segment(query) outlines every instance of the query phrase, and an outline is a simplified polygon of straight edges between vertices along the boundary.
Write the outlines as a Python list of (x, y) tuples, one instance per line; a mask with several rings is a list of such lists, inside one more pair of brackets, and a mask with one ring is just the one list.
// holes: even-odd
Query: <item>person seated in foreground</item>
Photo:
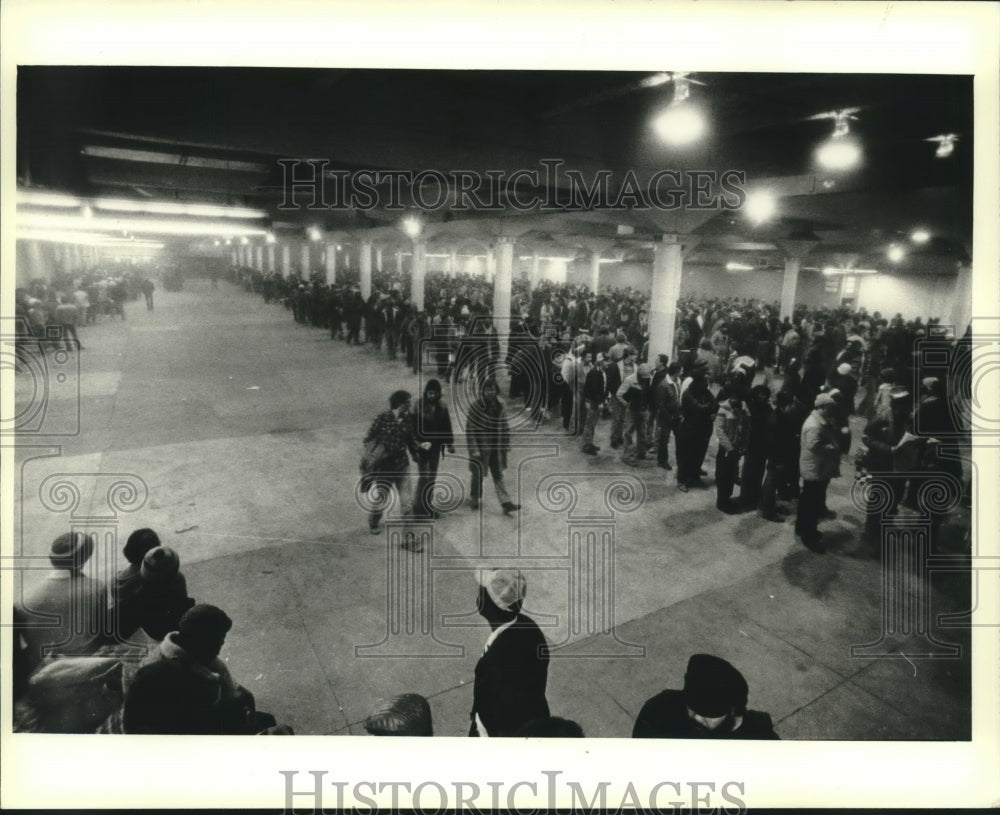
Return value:
[(665, 690), (648, 700), (643, 706), (634, 725), (632, 738), (708, 738), (731, 739), (778, 739), (769, 714), (747, 709), (748, 686), (742, 674), (726, 660), (707, 654), (695, 654), (689, 660), (682, 690)]

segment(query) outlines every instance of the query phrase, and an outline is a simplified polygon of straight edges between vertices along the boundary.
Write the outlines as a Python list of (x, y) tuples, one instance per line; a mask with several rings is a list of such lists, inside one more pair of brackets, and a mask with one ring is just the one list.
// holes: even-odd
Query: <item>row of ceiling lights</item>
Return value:
[[(706, 120), (698, 106), (689, 101), (692, 84), (705, 84), (691, 78), (689, 73), (662, 73), (649, 78), (642, 84), (647, 87), (673, 82), (673, 98), (667, 107), (653, 117), (651, 124), (654, 131), (663, 142), (675, 147), (685, 147), (699, 140), (707, 130)], [(856, 120), (860, 108), (848, 108), (812, 115), (809, 120), (833, 119), (834, 129), (831, 137), (816, 148), (815, 159), (819, 166), (833, 172), (847, 171), (857, 166), (861, 160), (862, 152), (860, 143), (850, 135), (850, 120)], [(934, 155), (938, 158), (947, 158), (953, 154), (958, 134), (948, 133), (930, 137), (924, 140), (938, 144)]]

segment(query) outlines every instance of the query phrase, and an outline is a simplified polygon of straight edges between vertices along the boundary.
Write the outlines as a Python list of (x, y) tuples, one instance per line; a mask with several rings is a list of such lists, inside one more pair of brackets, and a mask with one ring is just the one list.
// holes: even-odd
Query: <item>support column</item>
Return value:
[(514, 238), (507, 236), (501, 236), (497, 242), (493, 302), (493, 319), (499, 340), (501, 361), (506, 359), (508, 340), (510, 328), (511, 304), (511, 292), (513, 268), (513, 256)]
[(801, 266), (801, 259), (797, 257), (786, 257), (785, 261), (779, 318), (783, 319), (787, 317), (791, 321), (794, 310), (797, 287), (797, 281)]
[(537, 287), (540, 281), (540, 257), (538, 251), (534, 250), (532, 254), (532, 261), (529, 284), (531, 291), (534, 291)]
[[(376, 259), (375, 267), (380, 274), (383, 270), (383, 251), (381, 247), (376, 250)], [(369, 272), (370, 270), (370, 257), (369, 259)]]
[(396, 249), (395, 255), (396, 271), (397, 275), (402, 275), (403, 269), (402, 250)]
[(310, 246), (308, 242), (304, 242), (301, 247), (300, 270), (300, 274), (304, 280), (309, 280), (310, 276)]
[(590, 261), (591, 265), (590, 274), (590, 284), (591, 292), (596, 294), (598, 290), (600, 274), (600, 267), (601, 253), (598, 251), (592, 251), (590, 255)]
[(255, 268), (262, 273), (264, 269), (263, 260), (263, 246), (258, 245), (255, 252), (256, 258)]
[[(366, 242), (362, 242), (360, 246), (359, 255), (360, 281), (360, 292), (365, 301), (370, 297), (372, 285), (372, 272), (371, 253), (372, 247), (371, 243)], [(377, 257), (380, 263), (382, 250), (380, 248), (377, 252)]]
[(948, 321), (953, 325), (956, 339), (962, 337), (972, 318), (972, 267), (964, 264), (959, 267), (957, 276), (952, 289), (952, 301)]
[(291, 247), (288, 243), (282, 245), (282, 276), (286, 279), (290, 278), (291, 274)]
[(337, 245), (334, 241), (326, 245), (326, 261), (325, 265), (326, 277), (326, 284), (331, 286), (335, 284), (336, 280)]
[(267, 244), (268, 272), (271, 273), (275, 272), (276, 268), (275, 251), (275, 244)]
[(239, 260), (238, 250), (234, 248), (231, 253), (231, 261), (233, 266), (235, 267), (239, 265), (238, 258)]
[(795, 238), (776, 242), (777, 247), (783, 252), (785, 259), (785, 267), (782, 288), (781, 304), (779, 318), (787, 317), (791, 320), (794, 311), (797, 287), (797, 281), (803, 259), (812, 251), (819, 242), (810, 232), (806, 237), (796, 236)]
[(451, 248), (449, 256), (448, 276), (453, 278), (458, 274), (458, 256), (457, 249)]
[(494, 282), (496, 270), (496, 256), (493, 248), (488, 248), (486, 251), (486, 277), (489, 282)]
[(649, 316), (649, 359), (655, 359), (656, 354), (665, 353), (674, 362), (674, 336), (676, 324), (676, 309), (683, 269), (683, 261), (681, 236), (676, 234), (667, 234), (654, 244), (653, 272), (651, 302)]
[[(413, 243), (411, 277), (411, 300), (417, 311), (424, 311), (424, 284), (426, 268), (426, 244), (422, 241)], [(401, 253), (397, 256), (401, 259)]]

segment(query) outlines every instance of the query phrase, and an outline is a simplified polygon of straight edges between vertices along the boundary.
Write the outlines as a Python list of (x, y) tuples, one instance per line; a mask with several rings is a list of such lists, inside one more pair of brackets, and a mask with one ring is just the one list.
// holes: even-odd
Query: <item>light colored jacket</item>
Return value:
[(827, 481), (840, 475), (840, 463), (841, 453), (838, 428), (824, 418), (818, 410), (813, 410), (804, 422), (801, 433), (800, 471), (802, 480), (817, 481)]

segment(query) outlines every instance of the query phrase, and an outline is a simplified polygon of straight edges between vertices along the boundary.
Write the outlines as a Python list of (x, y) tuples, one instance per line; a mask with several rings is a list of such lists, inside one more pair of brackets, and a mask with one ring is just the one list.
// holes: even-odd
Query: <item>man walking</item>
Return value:
[[(413, 514), (418, 517), (439, 518), (439, 513), (433, 509), (431, 501), (440, 460), (443, 454), (443, 448), (447, 448), (448, 452), (454, 454), (454, 439), (450, 415), (447, 407), (441, 400), (442, 384), (436, 379), (430, 379), (427, 383), (419, 406), (413, 415), (415, 425), (414, 434), (418, 446), (417, 461), (419, 474), (414, 499)], [(430, 446), (425, 449), (422, 445), (426, 443)]]
[(471, 506), (473, 510), (479, 510), (484, 476), (487, 471), (491, 474), (498, 499), (506, 516), (520, 509), (520, 505), (512, 502), (504, 482), (503, 473), (507, 466), (507, 458), (510, 447), (510, 430), (504, 407), (499, 398), (499, 388), (496, 382), (490, 378), (482, 387), (481, 396), (471, 406), (467, 420), (467, 441), (470, 460), (471, 486)]

